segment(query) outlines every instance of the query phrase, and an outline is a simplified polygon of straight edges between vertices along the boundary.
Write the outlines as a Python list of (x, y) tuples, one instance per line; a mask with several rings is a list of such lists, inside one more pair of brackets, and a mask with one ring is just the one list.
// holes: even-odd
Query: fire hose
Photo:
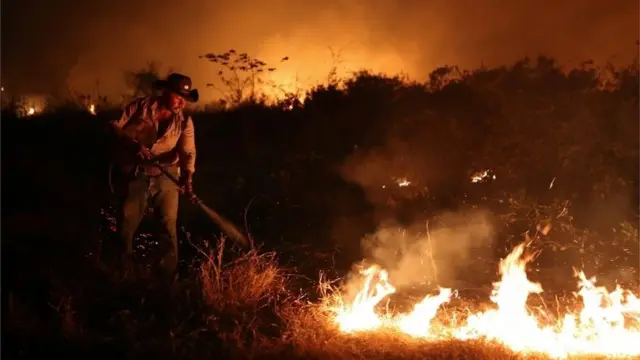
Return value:
[[(210, 220), (220, 227), (221, 230), (228, 236), (243, 246), (248, 246), (248, 241), (244, 234), (230, 221), (220, 214), (205, 204), (202, 200), (192, 193), (190, 198)], [(157, 162), (147, 164), (160, 170), (161, 173), (168, 178), (178, 186), (181, 194), (185, 195), (185, 189), (180, 185), (180, 181), (172, 174), (167, 171), (167, 169)], [(114, 193), (112, 182), (113, 163), (109, 170), (109, 184), (111, 192)]]

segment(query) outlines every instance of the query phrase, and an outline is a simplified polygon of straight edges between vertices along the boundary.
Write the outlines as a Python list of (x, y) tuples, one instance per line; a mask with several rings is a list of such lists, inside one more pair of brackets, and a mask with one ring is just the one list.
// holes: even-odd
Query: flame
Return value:
[(618, 286), (611, 294), (603, 287), (597, 287), (595, 278), (587, 279), (583, 272), (577, 272), (579, 290), (577, 294), (582, 300), (581, 311), (566, 314), (553, 325), (542, 326), (540, 319), (529, 312), (526, 305), (529, 295), (543, 292), (541, 284), (532, 282), (527, 278), (526, 265), (532, 258), (523, 256), (526, 243), (522, 243), (500, 262), (499, 269), (501, 280), (495, 283), (490, 299), (495, 304), (495, 308), (482, 312), (471, 313), (459, 326), (451, 322), (433, 330), (431, 323), (442, 304), (449, 302), (452, 296), (451, 289), (440, 289), (439, 295), (425, 297), (409, 314), (389, 315), (378, 315), (374, 308), (385, 298), (397, 290), (389, 283), (387, 271), (373, 265), (362, 272), (365, 277), (364, 285), (353, 302), (335, 309), (337, 316), (333, 319), (341, 331), (349, 333), (357, 331), (375, 331), (382, 328), (389, 328), (413, 338), (452, 339), (464, 340), (481, 339), (502, 343), (516, 352), (528, 354), (533, 353), (543, 353), (554, 358), (564, 358), (577, 355), (640, 356), (640, 300), (633, 293)]
[(410, 185), (412, 183), (406, 178), (398, 178), (396, 179), (395, 180), (399, 187), (406, 187)]
[(96, 115), (96, 111), (95, 106), (94, 104), (90, 104), (88, 108), (88, 110), (92, 115)]
[(445, 288), (440, 288), (440, 293), (435, 296), (431, 296), (427, 295), (421, 302), (416, 305), (411, 313), (407, 315), (402, 315), (398, 317), (398, 326), (401, 331), (407, 334), (417, 337), (425, 337), (431, 335), (430, 330), (430, 323), (436, 315), (438, 309), (442, 304), (450, 301), (452, 294), (451, 289)]
[(360, 272), (365, 278), (363, 288), (356, 296), (351, 306), (337, 309), (337, 313), (336, 320), (342, 332), (350, 332), (374, 329), (381, 325), (385, 320), (375, 313), (374, 308), (382, 299), (396, 291), (396, 290), (388, 281), (388, 272), (375, 265), (373, 265)]
[(494, 181), (496, 178), (496, 174), (492, 175), (490, 174), (490, 170), (485, 170), (483, 171), (474, 173), (471, 177), (471, 181), (472, 183), (476, 183), (481, 182), (489, 178), (493, 179)]
[[(399, 187), (407, 187), (411, 185), (413, 183), (410, 181), (405, 177), (397, 178), (399, 177), (392, 177), (391, 180), (395, 182), (398, 186)], [(386, 185), (382, 185), (383, 190), (385, 187), (386, 189)]]
[(33, 115), (37, 112), (36, 111), (34, 107), (30, 107), (27, 112), (27, 115)]

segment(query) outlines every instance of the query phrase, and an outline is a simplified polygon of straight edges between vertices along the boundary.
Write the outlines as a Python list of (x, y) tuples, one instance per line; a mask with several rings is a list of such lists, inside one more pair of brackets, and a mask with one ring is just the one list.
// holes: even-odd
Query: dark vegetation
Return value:
[[(570, 266), (579, 266), (613, 284), (614, 279), (638, 290), (638, 178), (639, 174), (638, 63), (625, 68), (596, 67), (586, 62), (582, 67), (562, 71), (552, 59), (542, 57), (503, 67), (463, 71), (451, 66), (435, 70), (426, 83), (408, 82), (401, 78), (362, 72), (311, 90), (302, 105), (292, 93), (282, 102), (266, 106), (255, 92), (232, 92), (226, 100), (231, 107), (194, 113), (198, 150), (195, 189), (203, 200), (238, 224), (245, 224), (260, 248), (247, 253), (222, 243), (218, 230), (184, 200), (181, 206), (181, 266), (179, 278), (171, 284), (109, 276), (97, 266), (96, 253), (116, 241), (108, 187), (104, 124), (119, 113), (105, 108), (95, 116), (79, 109), (62, 109), (22, 119), (7, 111), (2, 113), (2, 264), (3, 356), (28, 358), (77, 355), (95, 358), (186, 358), (253, 357), (348, 358), (366, 350), (362, 356), (430, 356), (481, 358), (509, 358), (511, 353), (468, 344), (398, 349), (370, 347), (362, 340), (340, 337), (319, 318), (317, 283), (319, 270), (332, 279), (345, 275), (363, 256), (359, 240), (390, 218), (407, 225), (450, 211), (476, 207), (490, 209), (498, 218), (493, 263), (521, 239), (523, 232), (551, 222), (553, 230), (534, 244), (544, 250), (537, 264), (561, 290), (574, 291)], [(155, 244), (144, 224), (138, 245), (139, 256), (152, 264)], [(469, 180), (473, 172), (489, 169), (497, 176), (475, 184)], [(395, 186), (392, 177), (407, 177), (413, 184), (402, 188)], [(144, 78), (130, 76), (130, 81), (145, 94)], [(459, 274), (472, 284), (471, 274)], [(227, 67), (220, 72), (231, 80)], [(491, 285), (484, 279), (475, 286)]]

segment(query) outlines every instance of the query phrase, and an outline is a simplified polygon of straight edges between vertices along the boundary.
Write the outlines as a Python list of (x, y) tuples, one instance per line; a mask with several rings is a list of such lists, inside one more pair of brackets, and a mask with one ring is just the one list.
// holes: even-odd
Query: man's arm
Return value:
[(121, 116), (118, 120), (110, 121), (110, 128), (116, 136), (118, 140), (124, 141), (126, 143), (131, 143), (133, 140), (122, 131), (124, 127), (135, 113), (139, 110), (139, 101), (133, 101), (126, 106)]
[(185, 119), (186, 123), (178, 142), (178, 153), (179, 153), (181, 169), (185, 172), (187, 176), (193, 175), (195, 171), (196, 145), (195, 147), (195, 135), (193, 122), (190, 116)]
[(142, 110), (142, 104), (139, 98), (130, 103), (125, 107), (121, 117), (118, 120), (110, 121), (109, 128), (114, 138), (111, 147), (112, 154), (114, 161), (122, 166), (130, 166), (134, 162), (140, 160), (148, 160), (152, 156), (149, 150), (141, 146), (132, 136), (123, 130), (127, 123)]

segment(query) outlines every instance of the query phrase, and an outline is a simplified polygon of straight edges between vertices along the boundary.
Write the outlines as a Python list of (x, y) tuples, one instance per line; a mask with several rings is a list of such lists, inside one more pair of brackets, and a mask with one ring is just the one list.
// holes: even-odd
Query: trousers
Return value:
[[(124, 246), (125, 255), (133, 256), (133, 240), (147, 209), (151, 206), (154, 210), (154, 215), (159, 220), (160, 226), (159, 233), (156, 235), (159, 243), (166, 246), (167, 250), (161, 260), (161, 265), (167, 272), (174, 273), (178, 264), (178, 252), (177, 221), (179, 202), (179, 187), (170, 179), (164, 175), (150, 176), (141, 171), (128, 181), (124, 199), (121, 210), (121, 219), (118, 231)], [(166, 170), (177, 178), (179, 175), (178, 166), (169, 166)]]

